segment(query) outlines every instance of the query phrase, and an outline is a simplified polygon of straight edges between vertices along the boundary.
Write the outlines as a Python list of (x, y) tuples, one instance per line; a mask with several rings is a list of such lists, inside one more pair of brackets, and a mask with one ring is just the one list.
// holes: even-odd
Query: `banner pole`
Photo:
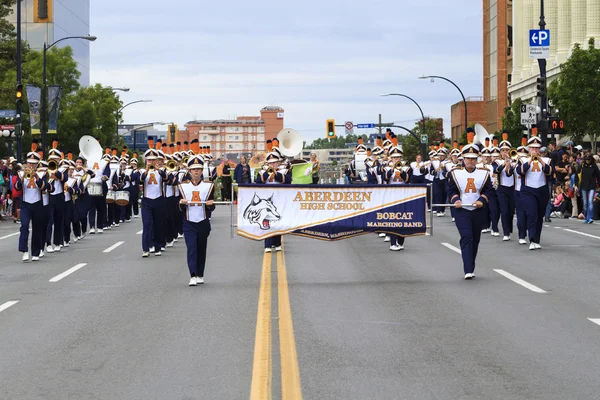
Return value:
[(433, 186), (431, 183), (426, 185), (429, 186), (430, 192), (430, 236), (433, 237), (433, 192)]

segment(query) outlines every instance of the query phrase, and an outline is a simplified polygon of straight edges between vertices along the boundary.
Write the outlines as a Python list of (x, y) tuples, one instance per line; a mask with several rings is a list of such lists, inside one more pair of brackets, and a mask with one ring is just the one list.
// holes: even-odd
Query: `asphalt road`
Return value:
[(484, 235), (474, 280), (464, 282), (456, 229), (448, 217), (434, 219), (434, 236), (408, 238), (403, 252), (389, 252), (387, 244), (373, 234), (331, 243), (286, 235), (283, 252), (264, 256), (262, 243), (230, 236), (228, 209), (219, 209), (213, 218), (205, 285), (188, 287), (189, 276), (185, 262), (185, 246), (181, 240), (159, 257), (141, 258), (140, 219), (86, 239), (58, 253), (48, 254), (38, 262), (22, 263), (16, 245), (18, 227), (9, 222), (0, 224), (0, 399), (236, 399), (272, 397), (318, 399), (592, 399), (600, 390), (600, 326), (589, 319), (600, 319), (600, 224), (585, 225), (577, 221), (552, 219), (542, 234), (542, 250), (529, 251), (527, 246)]

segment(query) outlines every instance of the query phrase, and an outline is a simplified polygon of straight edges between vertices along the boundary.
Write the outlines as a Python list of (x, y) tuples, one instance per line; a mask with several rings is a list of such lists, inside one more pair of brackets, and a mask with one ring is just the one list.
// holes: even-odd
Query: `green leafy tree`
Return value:
[(565, 122), (567, 133), (573, 141), (581, 143), (585, 136), (590, 136), (593, 152), (596, 152), (596, 142), (600, 133), (600, 75), (600, 49), (595, 47), (595, 41), (592, 37), (588, 43), (588, 49), (582, 49), (579, 43), (575, 45), (570, 58), (560, 66), (561, 72), (557, 79), (552, 82), (549, 87), (549, 97)]
[[(338, 136), (334, 139), (324, 138), (315, 139), (310, 145), (306, 145), (306, 141), (304, 148), (308, 150), (324, 149), (345, 148), (347, 143), (357, 143), (359, 136), (352, 134), (348, 134), (350, 135)], [(367, 137), (366, 135), (362, 135), (363, 140), (366, 144)]]
[[(425, 120), (425, 125), (428, 141), (427, 149), (429, 149), (429, 145), (439, 145), (440, 141), (444, 139), (443, 127), (443, 123), (442, 119), (426, 117)], [(404, 159), (411, 162), (416, 159), (416, 155), (422, 153), (422, 147), (419, 140), (418, 142), (411, 134), (406, 134), (403, 138), (402, 146)], [(417, 122), (416, 123), (412, 130), (419, 139), (423, 132), (422, 125), (422, 120)], [(448, 147), (447, 142), (445, 147)]]

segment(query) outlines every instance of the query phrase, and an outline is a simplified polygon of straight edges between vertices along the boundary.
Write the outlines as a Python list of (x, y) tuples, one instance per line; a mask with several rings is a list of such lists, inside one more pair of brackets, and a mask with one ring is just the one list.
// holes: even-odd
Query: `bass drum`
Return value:
[(124, 206), (128, 205), (129, 201), (130, 193), (127, 191), (120, 191), (116, 192), (116, 198), (115, 203), (119, 206)]
[(101, 183), (89, 183), (87, 187), (88, 194), (91, 196), (102, 196), (103, 194), (103, 188)]

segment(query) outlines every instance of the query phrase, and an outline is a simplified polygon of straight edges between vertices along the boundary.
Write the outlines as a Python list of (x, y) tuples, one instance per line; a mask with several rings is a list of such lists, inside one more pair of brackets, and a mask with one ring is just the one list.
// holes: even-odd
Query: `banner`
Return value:
[(260, 240), (278, 235), (291, 234), (329, 241), (338, 240), (373, 232), (383, 232), (404, 236), (426, 235), (426, 202), (427, 186), (421, 185), (239, 185), (238, 190), (237, 235), (256, 240)]
[(41, 88), (28, 84), (26, 85), (27, 99), (29, 107), (30, 122), (32, 135), (40, 134), (40, 124), (41, 94)]
[(293, 165), (292, 172), (292, 184), (312, 184), (312, 174), (313, 162), (308, 162), (304, 164)]
[(57, 123), (58, 119), (60, 102), (62, 93), (62, 89), (61, 86), (55, 85), (48, 86), (49, 107), (48, 134), (57, 134)]

